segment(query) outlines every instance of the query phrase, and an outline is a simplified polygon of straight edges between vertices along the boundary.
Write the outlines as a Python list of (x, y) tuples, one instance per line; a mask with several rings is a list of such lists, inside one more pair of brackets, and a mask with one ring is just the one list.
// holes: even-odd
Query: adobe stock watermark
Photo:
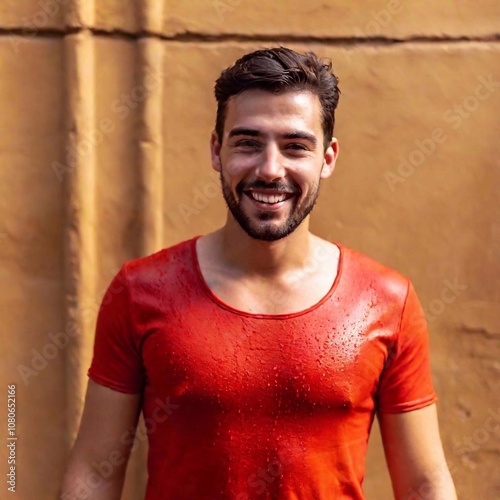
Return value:
[[(396, 168), (396, 172), (388, 170), (384, 173), (384, 177), (391, 192), (395, 191), (397, 185), (403, 183), (430, 157), (438, 150), (438, 147), (448, 140), (450, 134), (442, 127), (435, 127), (428, 136), (414, 141), (416, 147), (411, 151), (405, 155), (398, 156), (398, 164)], [(451, 125), (451, 130), (456, 131), (481, 105), (481, 103), (489, 99), (500, 86), (500, 82), (494, 80), (491, 74), (486, 77), (482, 76), (477, 77), (478, 83), (473, 93), (467, 96), (459, 103), (444, 111), (442, 115), (442, 120), (446, 123)]]
[(70, 0), (39, 0), (38, 4), (39, 8), (30, 18), (24, 17), (20, 19), (23, 25), (21, 31), (21, 35), (15, 33), (10, 40), (11, 47), (16, 54), (19, 52), (19, 46), (27, 40), (35, 37), (41, 29), (48, 26), (50, 20), (56, 17), (60, 13), (61, 7), (70, 3)]
[(284, 469), (284, 462), (280, 459), (274, 459), (267, 463), (267, 467), (262, 467), (248, 477), (247, 484), (250, 489), (251, 487), (252, 495), (251, 497), (248, 492), (241, 492), (236, 496), (236, 500), (249, 500), (257, 495), (262, 495), (270, 485), (276, 481), (282, 474)]
[(400, 0), (389, 0), (385, 8), (379, 11), (371, 10), (370, 13), (371, 19), (361, 28), (358, 26), (354, 27), (354, 35), (358, 37), (371, 37), (380, 36), (383, 32), (383, 28), (385, 28), (393, 21), (393, 17), (401, 13), (404, 8), (404, 3)]
[[(46, 343), (39, 349), (32, 348), (30, 353), (31, 357), (30, 361), (26, 364), (18, 364), (17, 370), (24, 384), (28, 385), (32, 378), (36, 377), (49, 366), (50, 362), (56, 358), (69, 344), (72, 338), (80, 336), (83, 333), (80, 324), (74, 321), (68, 321), (65, 326), (63, 331), (48, 333)], [(113, 281), (106, 289), (97, 294), (95, 298), (87, 303), (82, 305), (81, 312), (82, 320), (84, 324), (94, 321), (100, 307), (108, 305), (113, 299), (115, 295), (123, 291), (125, 284), (118, 281)], [(96, 297), (103, 297), (101, 302)]]
[(454, 303), (461, 294), (467, 290), (467, 285), (461, 284), (458, 282), (458, 278), (455, 277), (452, 283), (448, 278), (443, 281), (444, 287), (441, 289), (440, 296), (431, 300), (427, 306), (425, 313), (428, 322), (435, 321), (436, 317), (441, 315), (449, 304)]
[[(476, 428), (471, 435), (464, 437), (454, 443), (454, 454), (459, 457), (478, 451), (494, 436), (500, 437), (500, 407), (496, 410), (488, 409), (488, 415), (482, 425)], [(447, 468), (440, 468), (434, 471), (427, 480), (422, 483), (417, 490), (413, 489), (408, 492), (408, 500), (426, 500), (434, 498), (436, 487), (440, 487), (450, 482), (450, 474), (455, 475), (458, 471), (457, 464), (453, 462), (448, 464)]]
[(29, 364), (18, 364), (17, 370), (24, 384), (28, 385), (32, 377), (37, 377), (42, 371), (46, 369), (50, 361), (56, 358), (62, 350), (68, 346), (71, 337), (76, 337), (81, 334), (81, 330), (75, 322), (70, 321), (66, 325), (64, 331), (48, 334), (48, 339), (40, 350), (33, 348), (30, 353), (31, 357)]
[(451, 476), (456, 472), (457, 468), (455, 464), (448, 464), (433, 470), (431, 474), (421, 483), (416, 491), (413, 487), (409, 490), (404, 498), (407, 500), (431, 500), (436, 498), (436, 491), (441, 489), (447, 486), (451, 487), (452, 481)]
[(320, 264), (333, 260), (337, 253), (335, 246), (319, 246), (315, 248), (311, 257), (304, 268), (299, 270), (294, 271), (287, 276), (288, 287), (283, 291), (275, 291), (269, 294), (269, 302), (270, 302), (276, 305), (280, 305), (289, 301), (289, 296), (290, 292), (299, 288), (302, 286), (306, 278), (312, 276), (320, 270)]
[(481, 426), (475, 429), (471, 435), (463, 437), (463, 438), (455, 442), (454, 447), (454, 453), (460, 456), (478, 451), (494, 436), (500, 437), (500, 407), (495, 410), (488, 409), (488, 415)]
[(212, 0), (212, 5), (217, 13), (219, 20), (223, 20), (226, 14), (233, 12), (242, 2), (244, 0)]
[[(361, 39), (368, 38), (379, 37), (383, 35), (383, 30), (393, 22), (394, 17), (401, 13), (404, 9), (404, 3), (400, 0), (389, 0), (385, 8), (378, 11), (372, 10), (370, 12), (371, 19), (365, 23), (363, 27), (357, 26), (353, 27), (353, 32), (354, 36)], [(344, 47), (342, 50), (344, 56), (350, 64), (352, 57), (350, 50)]]
[(247, 488), (236, 495), (235, 500), (248, 500), (258, 498), (266, 492), (270, 486), (280, 479), (286, 469), (293, 461), (295, 457), (300, 457), (303, 453), (302, 446), (298, 438), (288, 438), (286, 443), (286, 447), (277, 451), (274, 457), (271, 456), (269, 461), (264, 465), (248, 476), (247, 481)]
[[(89, 156), (95, 147), (99, 146), (103, 142), (105, 137), (113, 133), (116, 129), (116, 120), (123, 121), (129, 117), (131, 110), (135, 109), (150, 96), (150, 95), (161, 83), (163, 78), (169, 73), (162, 69), (158, 71), (150, 72), (145, 75), (141, 82), (136, 85), (127, 93), (122, 94), (111, 102), (110, 109), (113, 114), (111, 118), (107, 117), (100, 119), (95, 128), (82, 136), (75, 145), (66, 145), (66, 165), (55, 160), (51, 166), (59, 182), (63, 181), (64, 175), (76, 168), (80, 162)], [(162, 57), (160, 64), (160, 68), (164, 67)]]
[(182, 203), (178, 205), (178, 209), (179, 213), (186, 224), (190, 221), (191, 217), (198, 215), (209, 206), (211, 200), (218, 198), (221, 193), (220, 178), (218, 172), (212, 170), (210, 174), (209, 173), (210, 179), (202, 188), (194, 187), (192, 198), (190, 204)]
[(172, 403), (168, 395), (164, 400), (157, 398), (154, 403), (155, 405), (150, 415), (144, 419), (144, 426), (132, 426), (121, 435), (119, 441), (119, 446), (110, 452), (105, 460), (90, 463), (93, 470), (83, 477), (79, 477), (71, 492), (62, 492), (60, 500), (75, 500), (75, 495), (77, 500), (84, 500), (89, 498), (96, 489), (102, 486), (106, 480), (112, 476), (116, 468), (123, 467), (127, 460), (128, 452), (123, 453), (122, 449), (124, 448), (132, 453), (137, 449), (140, 443), (145, 441), (147, 437), (157, 431), (159, 425), (165, 422), (174, 412), (181, 405)]

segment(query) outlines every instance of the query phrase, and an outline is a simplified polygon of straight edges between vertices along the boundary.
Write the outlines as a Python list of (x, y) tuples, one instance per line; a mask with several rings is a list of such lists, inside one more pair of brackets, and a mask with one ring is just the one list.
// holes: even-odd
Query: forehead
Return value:
[(289, 91), (281, 93), (275, 93), (258, 89), (252, 89), (239, 94), (228, 101), (225, 124), (225, 134), (229, 133), (232, 128), (239, 127), (257, 128), (276, 127), (283, 128), (304, 129), (316, 134), (322, 134), (321, 106), (318, 96), (308, 91)]

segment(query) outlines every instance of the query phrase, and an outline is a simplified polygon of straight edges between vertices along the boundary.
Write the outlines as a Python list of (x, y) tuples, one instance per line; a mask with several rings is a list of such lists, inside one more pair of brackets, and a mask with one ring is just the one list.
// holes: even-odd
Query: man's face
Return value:
[(249, 236), (259, 240), (273, 241), (285, 237), (295, 230), (310, 213), (318, 196), (320, 179), (332, 174), (338, 150), (336, 139), (329, 143), (325, 153), (321, 120), (321, 107), (318, 97), (306, 91), (293, 91), (277, 94), (261, 90), (248, 90), (228, 101), (222, 146), (213, 133), (211, 143), (213, 167), (220, 172), (223, 195), (232, 215)]

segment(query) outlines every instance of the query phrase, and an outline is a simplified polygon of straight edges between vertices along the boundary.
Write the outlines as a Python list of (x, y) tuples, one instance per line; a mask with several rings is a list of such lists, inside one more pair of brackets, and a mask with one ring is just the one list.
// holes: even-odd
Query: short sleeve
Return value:
[(88, 374), (91, 379), (100, 384), (120, 392), (129, 393), (138, 393), (142, 391), (144, 380), (144, 373), (141, 356), (135, 339), (133, 326), (131, 318), (129, 290), (126, 275), (125, 267), (122, 267), (109, 286), (101, 303), (97, 319), (93, 358)]
[(397, 340), (389, 354), (380, 382), (377, 393), (379, 411), (387, 413), (397, 413), (419, 409), (429, 405), (436, 401), (437, 397), (433, 387), (430, 367), (428, 329), (423, 310), (413, 287), (409, 282), (407, 296), (403, 308)]

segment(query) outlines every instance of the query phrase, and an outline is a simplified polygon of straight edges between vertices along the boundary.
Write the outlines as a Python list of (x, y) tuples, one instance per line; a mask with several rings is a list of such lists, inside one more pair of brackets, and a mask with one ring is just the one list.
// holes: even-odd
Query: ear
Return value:
[(336, 162), (339, 152), (339, 146), (338, 141), (334, 136), (325, 152), (323, 164), (321, 172), (320, 178), (325, 179), (331, 176), (334, 170)]
[(211, 135), (210, 143), (211, 155), (212, 166), (216, 172), (220, 172), (221, 170), (220, 154), (221, 146), (218, 139), (217, 133), (214, 130)]

